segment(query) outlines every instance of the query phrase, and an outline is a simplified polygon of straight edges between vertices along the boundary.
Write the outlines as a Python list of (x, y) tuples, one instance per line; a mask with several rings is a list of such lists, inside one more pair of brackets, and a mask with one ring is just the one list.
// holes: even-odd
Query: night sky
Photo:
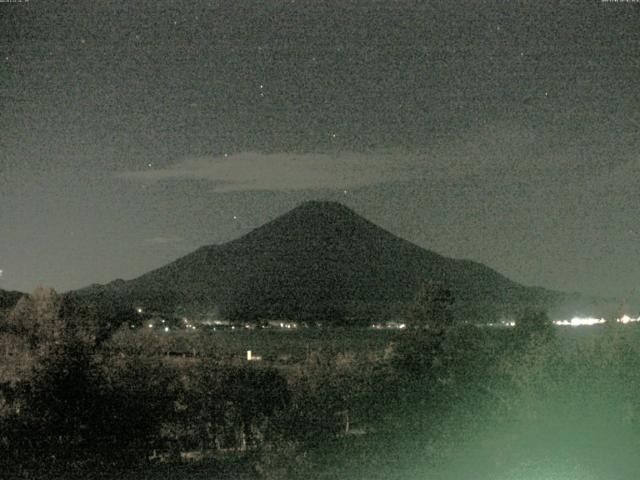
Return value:
[(132, 278), (204, 245), (232, 240), (308, 199), (338, 200), (379, 225), (419, 245), (445, 255), (479, 261), (524, 284), (606, 295), (637, 296), (640, 282), (638, 207), (640, 194), (640, 2), (463, 1), (229, 1), (225, 2), (123, 1), (66, 2), (33, 0), (0, 4), (0, 288), (31, 291), (40, 283), (62, 291), (119, 278)]

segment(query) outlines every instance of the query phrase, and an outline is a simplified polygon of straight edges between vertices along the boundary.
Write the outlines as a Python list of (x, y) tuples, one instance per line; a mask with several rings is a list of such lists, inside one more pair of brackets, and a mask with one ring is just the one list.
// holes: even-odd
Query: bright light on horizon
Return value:
[(570, 320), (557, 320), (553, 322), (555, 325), (562, 326), (570, 326), (574, 327), (579, 326), (590, 326), (599, 324), (603, 324), (607, 321), (603, 318), (585, 317), (574, 317)]
[(625, 314), (620, 318), (616, 322), (624, 324), (636, 322), (640, 321), (640, 317), (636, 318), (632, 318)]
[[(607, 320), (603, 318), (587, 317), (579, 317), (575, 316), (570, 320), (557, 320), (552, 323), (558, 326), (589, 326), (602, 324), (606, 323)], [(621, 318), (616, 319), (616, 323), (626, 324), (630, 323), (634, 323), (640, 321), (640, 317), (633, 318), (625, 314)]]

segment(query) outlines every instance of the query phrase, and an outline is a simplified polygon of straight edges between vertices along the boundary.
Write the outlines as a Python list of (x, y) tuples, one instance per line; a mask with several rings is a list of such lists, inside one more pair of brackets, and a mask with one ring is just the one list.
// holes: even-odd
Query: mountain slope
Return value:
[(24, 294), (20, 292), (14, 291), (0, 290), (0, 310), (3, 310), (12, 308)]
[(501, 314), (508, 314), (525, 305), (549, 306), (560, 300), (561, 294), (538, 288), (525, 287), (476, 262), (447, 258), (419, 247), (378, 227), (339, 203), (329, 202), (307, 202), (236, 240), (220, 245), (204, 247), (163, 267), (130, 281), (118, 281), (82, 290), (83, 295), (96, 298), (124, 298), (152, 309), (173, 311), (180, 306), (188, 311), (219, 309), (224, 316), (240, 319), (271, 318), (322, 319), (353, 323), (401, 313), (412, 300), (419, 285), (426, 280), (440, 280), (453, 290), (458, 315), (492, 318)]

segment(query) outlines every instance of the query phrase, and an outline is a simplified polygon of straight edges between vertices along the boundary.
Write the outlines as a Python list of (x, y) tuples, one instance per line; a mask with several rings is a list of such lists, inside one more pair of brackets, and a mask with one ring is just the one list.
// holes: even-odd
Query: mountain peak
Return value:
[(329, 209), (334, 208), (332, 209), (338, 208), (350, 210), (345, 205), (337, 201), (327, 200), (309, 200), (303, 202), (293, 209), (306, 208), (314, 208)]
[[(360, 237), (366, 237), (372, 234), (372, 230), (383, 231), (348, 207), (338, 202), (332, 201), (320, 201), (314, 200), (302, 203), (296, 207), (268, 223), (257, 228), (235, 241), (241, 243), (246, 241), (273, 242), (280, 244), (291, 238), (304, 239), (318, 237), (337, 236), (336, 241), (341, 237), (347, 241), (347, 234), (352, 235), (356, 232), (360, 232)], [(352, 237), (350, 241), (358, 241)]]
[(357, 215), (353, 210), (341, 203), (336, 201), (329, 201), (311, 200), (302, 203), (288, 213), (318, 214), (318, 213), (323, 214)]

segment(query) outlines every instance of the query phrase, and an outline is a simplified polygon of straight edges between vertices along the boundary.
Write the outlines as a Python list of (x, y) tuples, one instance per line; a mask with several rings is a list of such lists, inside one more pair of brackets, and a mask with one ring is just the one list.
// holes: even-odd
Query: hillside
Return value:
[(343, 205), (332, 202), (308, 202), (237, 239), (221, 245), (205, 246), (165, 266), (129, 281), (119, 280), (103, 286), (93, 286), (78, 292), (83, 296), (102, 301), (119, 300), (161, 311), (216, 311), (227, 317), (246, 320), (261, 318), (288, 318), (302, 320), (332, 319), (337, 322), (357, 323), (377, 317), (386, 318), (403, 313), (420, 284), (428, 280), (440, 280), (452, 289), (456, 299), (456, 313), (467, 318), (491, 319), (529, 305), (549, 307), (557, 304), (564, 298), (563, 294), (538, 288), (526, 287), (512, 281), (490, 268), (472, 261), (447, 258), (412, 244), (371, 223)]
[(24, 294), (16, 291), (12, 291), (0, 290), (0, 311), (9, 309), (13, 307)]

